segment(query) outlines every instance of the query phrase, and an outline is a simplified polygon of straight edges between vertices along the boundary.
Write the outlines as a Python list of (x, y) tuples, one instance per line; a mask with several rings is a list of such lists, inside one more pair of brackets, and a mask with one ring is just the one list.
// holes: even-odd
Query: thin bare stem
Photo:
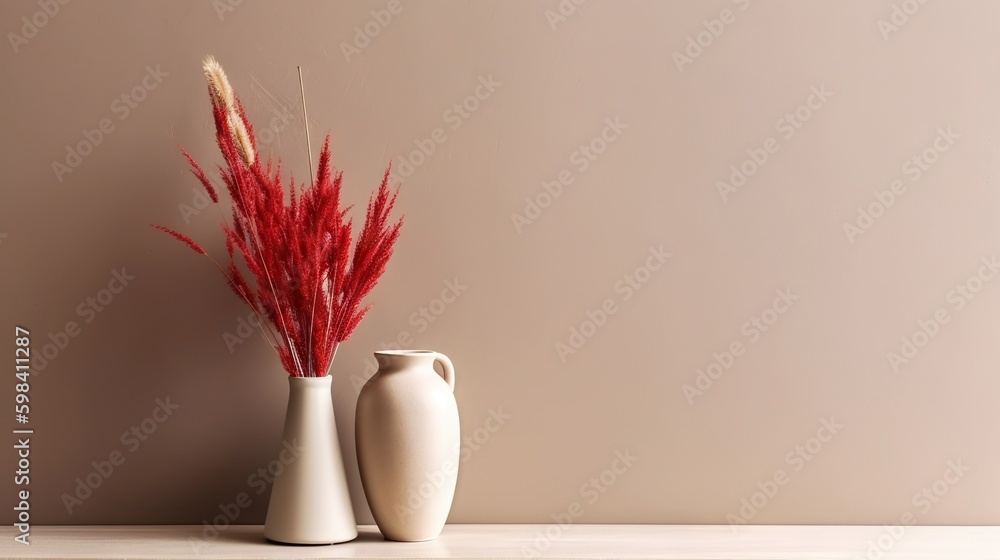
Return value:
[(311, 137), (309, 131), (309, 125), (305, 95), (304, 90), (304, 81), (301, 66), (297, 66), (300, 88), (300, 93), (302, 104), (304, 127), (306, 137), (308, 156), (307, 160), (308, 160), (310, 172), (310, 185), (313, 185), (315, 180), (315, 176), (312, 163), (312, 156)]
[(335, 360), (336, 354), (339, 348), (340, 342), (335, 342), (333, 348), (332, 354), (327, 368), (326, 375), (329, 376), (332, 369), (332, 366)]
[[(310, 173), (310, 185), (315, 187), (315, 176), (311, 156), (312, 152), (311, 141), (311, 136), (309, 132), (309, 126), (306, 100), (304, 90), (304, 80), (301, 66), (297, 66), (298, 73), (303, 114), (304, 127), (307, 146), (307, 157)], [(309, 373), (313, 373), (312, 369), (313, 365), (313, 330), (316, 302), (316, 293), (321, 286), (317, 285), (314, 291), (313, 303), (309, 325), (309, 350), (308, 363)]]

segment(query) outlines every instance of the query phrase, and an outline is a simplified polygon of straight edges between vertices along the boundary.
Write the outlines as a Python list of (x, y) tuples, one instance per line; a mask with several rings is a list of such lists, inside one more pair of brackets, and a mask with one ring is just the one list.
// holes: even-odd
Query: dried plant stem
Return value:
[[(303, 115), (304, 128), (307, 146), (307, 159), (309, 167), (310, 183), (311, 187), (315, 186), (315, 174), (313, 168), (311, 157), (312, 152), (311, 141), (311, 136), (309, 132), (309, 126), (306, 101), (304, 89), (304, 80), (301, 66), (297, 66)], [(308, 360), (308, 372), (312, 373), (312, 353), (313, 325), (315, 314), (315, 309), (316, 299), (315, 295), (319, 288), (319, 284), (317, 284), (314, 294), (311, 314), (309, 326), (309, 338), (310, 342), (309, 346), (310, 350)]]
[(334, 344), (332, 351), (332, 355), (330, 359), (329, 364), (327, 368), (326, 375), (329, 375), (337, 353), (340, 343), (338, 342)]
[(297, 66), (298, 73), (303, 114), (304, 127), (307, 145), (307, 160), (309, 164), (310, 176), (310, 186), (314, 185), (315, 177), (311, 157), (312, 152), (311, 141), (311, 137), (309, 131), (309, 125), (306, 102), (304, 90), (304, 81), (301, 66)]

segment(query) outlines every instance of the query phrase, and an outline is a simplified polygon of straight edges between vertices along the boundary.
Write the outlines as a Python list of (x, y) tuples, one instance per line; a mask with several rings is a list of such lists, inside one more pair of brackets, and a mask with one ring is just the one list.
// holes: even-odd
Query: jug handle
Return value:
[(450, 359), (445, 355), (436, 351), (434, 361), (442, 366), (443, 373), (443, 377), (446, 382), (454, 393), (455, 385), (455, 374), (453, 365)]

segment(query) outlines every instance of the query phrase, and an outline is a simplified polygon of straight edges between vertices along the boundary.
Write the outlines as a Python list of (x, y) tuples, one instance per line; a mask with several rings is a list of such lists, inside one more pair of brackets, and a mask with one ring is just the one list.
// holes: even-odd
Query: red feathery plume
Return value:
[(164, 226), (152, 225), (154, 228), (167, 233), (185, 244), (190, 248), (200, 254), (207, 255), (206, 251), (192, 239), (182, 234)]
[(191, 167), (192, 172), (203, 186), (210, 197), (213, 203), (218, 203), (219, 199), (216, 190), (202, 169), (189, 153), (183, 148), (183, 147), (178, 146), (189, 163)]
[[(355, 244), (352, 235), (352, 221), (347, 215), (350, 208), (341, 207), (342, 173), (332, 171), (329, 135), (321, 150), (317, 175), (311, 188), (299, 187), (292, 178), (287, 188), (283, 185), (280, 160), (273, 164), (270, 158), (262, 162), (256, 151), (256, 137), (241, 103), (234, 93), (235, 107), (227, 107), (225, 97), (210, 87), (217, 142), (225, 163), (219, 170), (232, 202), (232, 221), (223, 227), (229, 263), (222, 268), (231, 289), (267, 322), (271, 341), (285, 369), (293, 376), (326, 376), (339, 343), (348, 339), (371, 306), (362, 304), (383, 275), (403, 223), (391, 217), (398, 191), (389, 191), (390, 165), (368, 203), (365, 220)], [(182, 148), (193, 172), (214, 202), (218, 201), (217, 193), (196, 161)], [(202, 254), (208, 254), (191, 239), (166, 227), (155, 226)]]

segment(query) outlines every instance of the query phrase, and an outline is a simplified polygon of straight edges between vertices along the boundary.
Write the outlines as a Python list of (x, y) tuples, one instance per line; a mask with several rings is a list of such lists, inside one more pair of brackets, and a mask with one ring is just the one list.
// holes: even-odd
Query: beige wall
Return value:
[[(211, 266), (147, 227), (156, 222), (184, 230), (221, 253), (217, 211), (183, 213), (201, 204), (175, 144), (181, 143), (203, 162), (217, 161), (200, 59), (212, 53), (226, 66), (262, 137), (301, 179), (307, 172), (295, 64), (304, 66), (315, 147), (327, 128), (352, 201), (363, 202), (391, 157), (401, 172), (405, 233), (369, 316), (335, 360), (335, 404), (359, 520), (370, 520), (358, 479), (353, 447), (354, 379), (363, 379), (370, 352), (397, 339), (448, 353), (456, 364), (463, 434), (469, 439), (451, 522), (543, 522), (572, 509), (580, 522), (723, 523), (748, 499), (761, 507), (741, 513), (752, 523), (893, 523), (909, 512), (921, 524), (999, 524), (1000, 280), (980, 262), (1000, 253), (1000, 202), (997, 191), (1000, 121), (1000, 4), (986, 1), (908, 2), (836, 1), (587, 2), (578, 7), (559, 1), (404, 2), (390, 15), (388, 2), (244, 2), (218, 15), (219, 2), (69, 2), (30, 38), (2, 48), (5, 183), (0, 211), (3, 325), (29, 325), (37, 353), (72, 320), (80, 329), (33, 378), (33, 504), (36, 523), (199, 523), (244, 491), (254, 500), (237, 522), (262, 523), (267, 501), (248, 478), (275, 455), (286, 397), (285, 376), (257, 335), (229, 349), (224, 338), (247, 314)], [(126, 460), (70, 515), (60, 499), (115, 450)], [(180, 406), (143, 442), (120, 438), (166, 398)], [(71, 172), (52, 169), (103, 120), (108, 132)], [(18, 33), (40, 4), (22, 1), (2, 3), (3, 31)], [(921, 347), (903, 366), (890, 361), (914, 335)], [(718, 185), (744, 164), (751, 176), (731, 191)], [(115, 276), (122, 269), (135, 278), (108, 302)], [(451, 304), (438, 301), (450, 281), (462, 285)], [(520, 219), (530, 198), (547, 206)], [(2, 502), (12, 504), (13, 489), (7, 476)], [(421, 144), (434, 153), (410, 157)], [(7, 444), (2, 465), (14, 464)]]

